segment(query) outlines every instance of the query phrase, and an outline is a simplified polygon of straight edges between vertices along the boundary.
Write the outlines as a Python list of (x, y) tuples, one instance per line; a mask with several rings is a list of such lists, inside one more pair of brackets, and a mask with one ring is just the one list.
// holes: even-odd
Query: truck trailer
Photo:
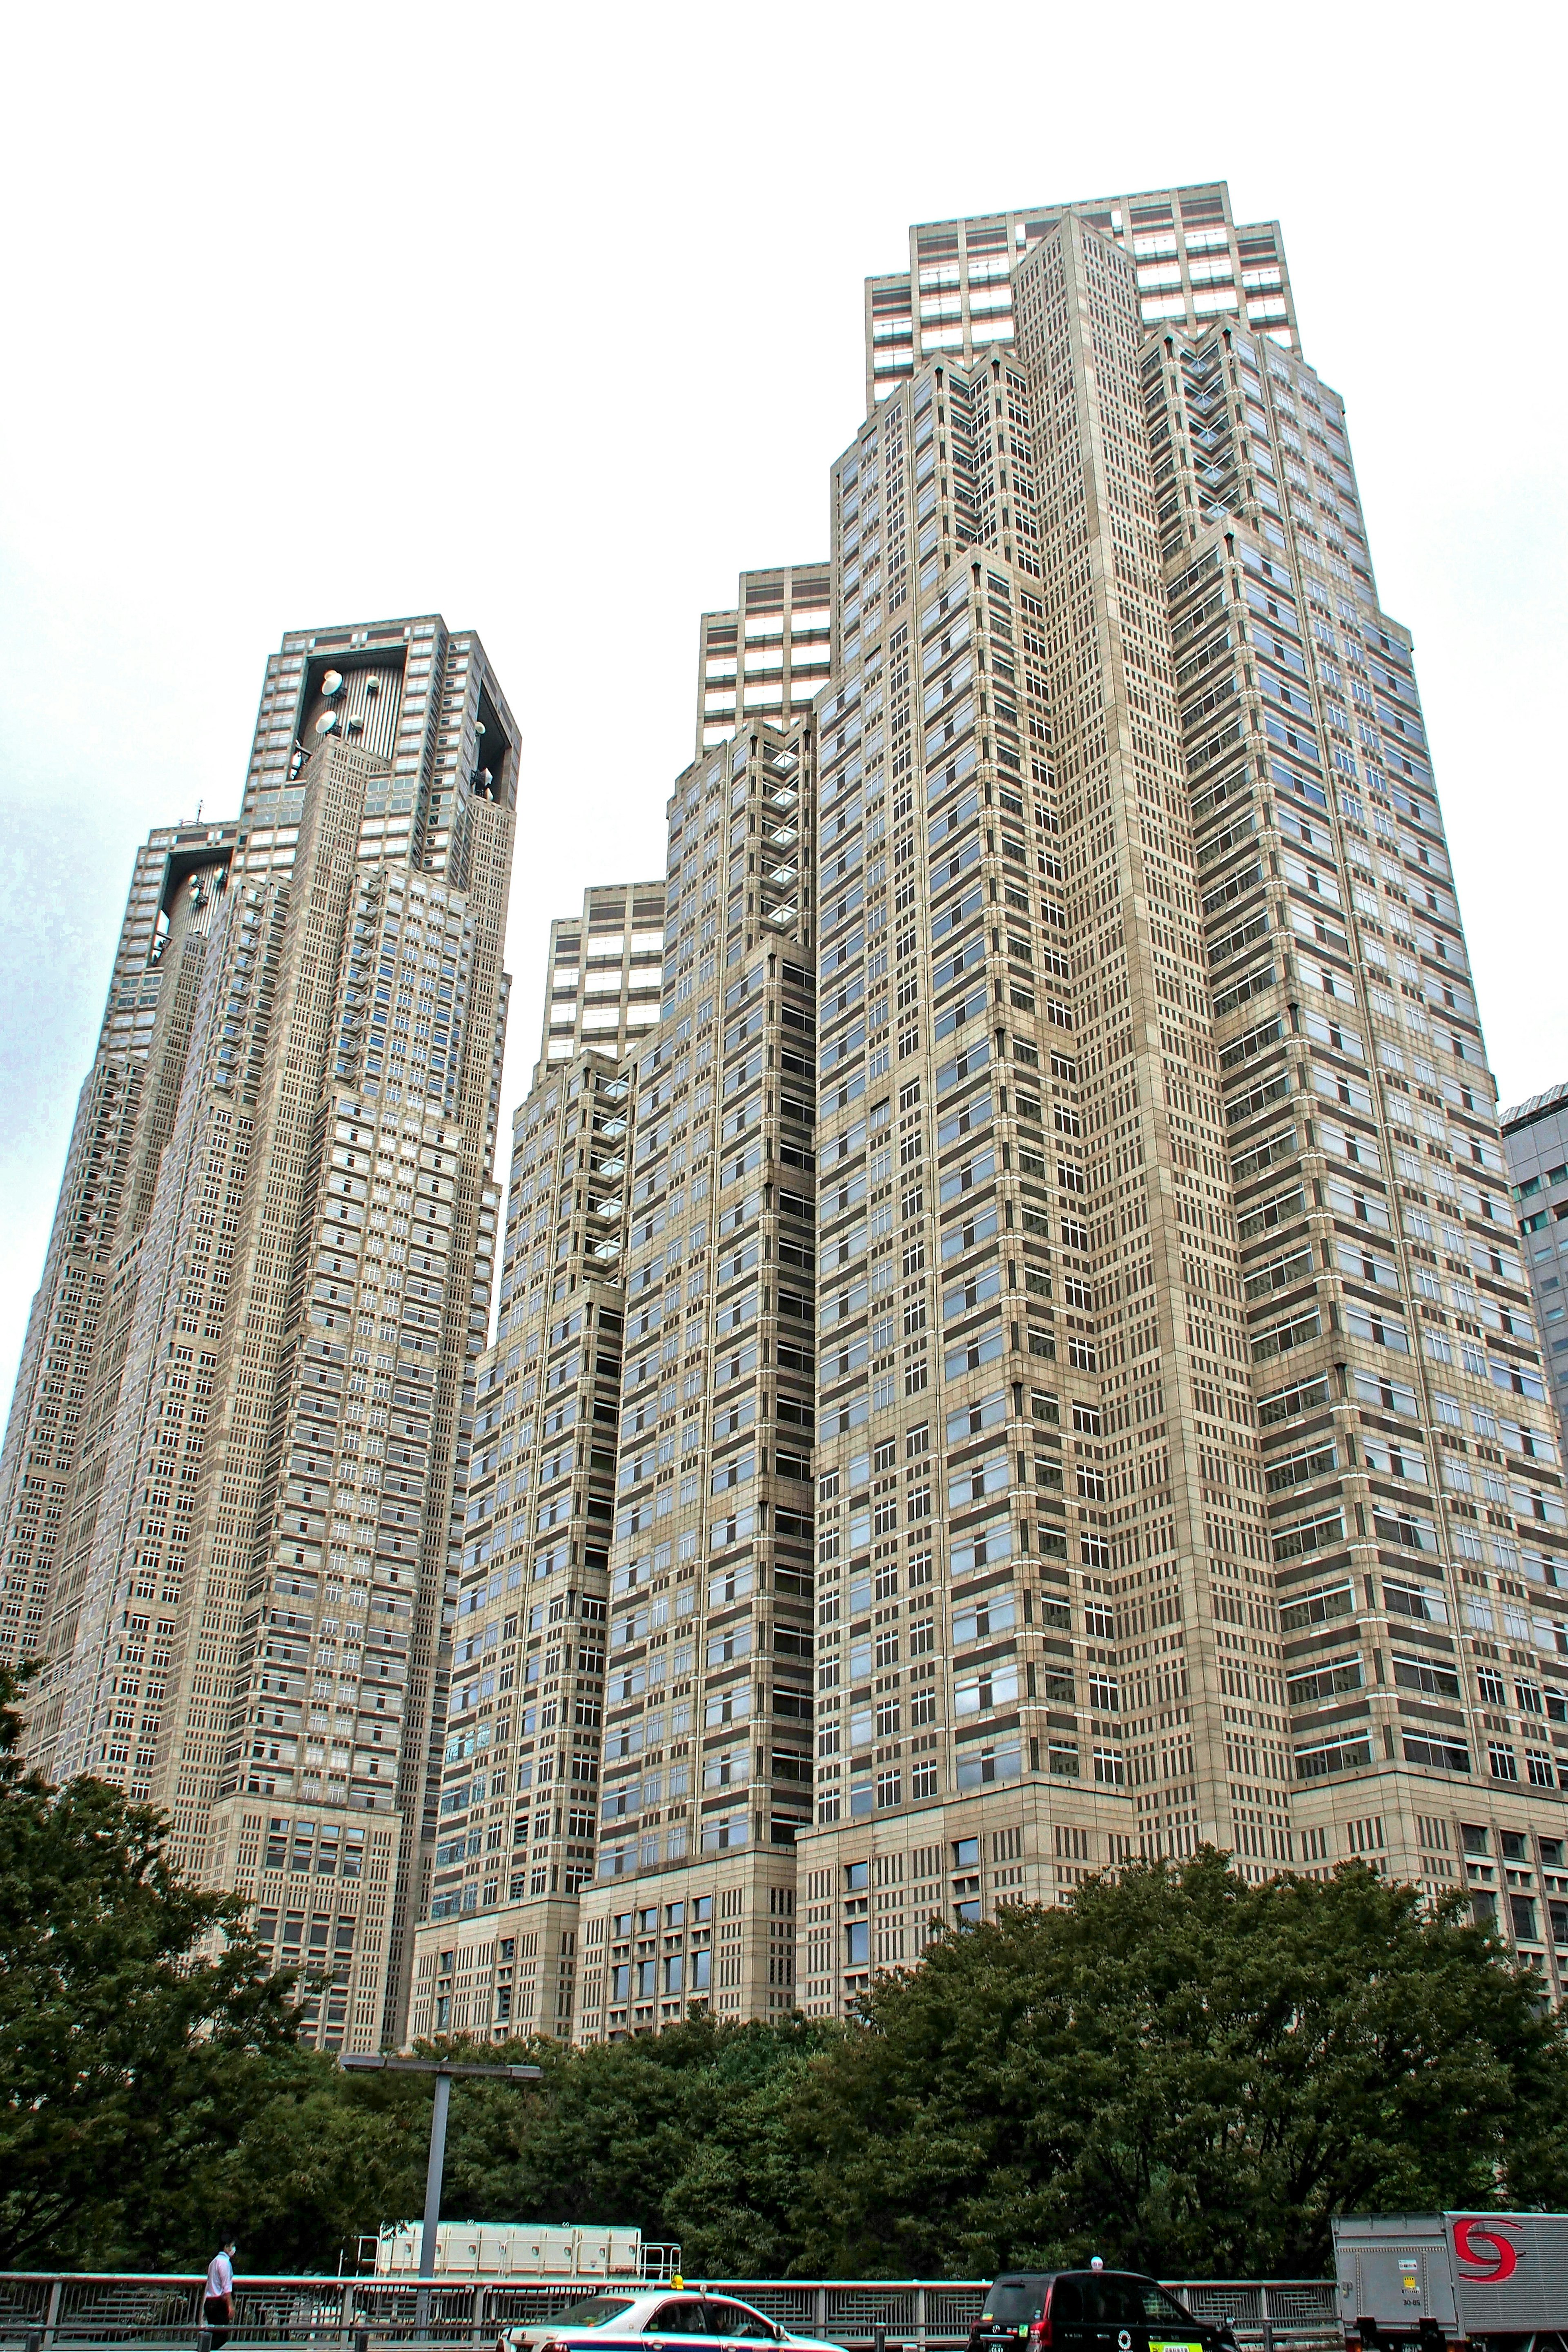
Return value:
[[(657, 2284), (668, 2278), (679, 2265), (680, 2247), (645, 2242), (637, 2227), (470, 2222), (439, 2222), (434, 2264), (437, 2278), (514, 2278), (520, 2281)], [(374, 2269), (383, 2278), (417, 2277), (420, 2268), (424, 2225), (418, 2221), (384, 2225), (374, 2244)]]
[(1568, 2214), (1447, 2212), (1440, 2215), (1386, 2215), (1338, 2219), (1332, 2223), (1339, 2312), (1348, 2352), (1464, 2352), (1464, 2347), (1485, 2347), (1485, 2352), (1568, 2352)]

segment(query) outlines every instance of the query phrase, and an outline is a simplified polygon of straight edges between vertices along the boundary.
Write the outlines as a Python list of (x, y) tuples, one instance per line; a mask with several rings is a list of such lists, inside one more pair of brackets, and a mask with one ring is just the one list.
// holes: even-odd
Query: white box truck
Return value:
[[(668, 2275), (668, 2265), (647, 2256), (679, 2256), (679, 2248), (645, 2248), (637, 2228), (513, 2223), (444, 2222), (437, 2225), (435, 2272), (437, 2278), (514, 2278), (523, 2281), (631, 2281)], [(405, 2222), (384, 2226), (377, 2241), (375, 2268), (382, 2277), (417, 2276), (420, 2269), (422, 2223)]]

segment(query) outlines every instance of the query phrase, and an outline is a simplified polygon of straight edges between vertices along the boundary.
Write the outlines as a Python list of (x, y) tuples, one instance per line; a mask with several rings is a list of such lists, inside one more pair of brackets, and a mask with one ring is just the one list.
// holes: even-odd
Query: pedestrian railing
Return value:
[[(502, 2330), (558, 2315), (586, 2293), (647, 2289), (637, 2281), (558, 2282), (442, 2277), (423, 2287), (417, 2278), (288, 2276), (236, 2280), (231, 2352), (287, 2346), (329, 2352), (378, 2352), (417, 2340), (458, 2351), (492, 2347)], [(143, 2347), (145, 2352), (211, 2352), (203, 2317), (205, 2274), (0, 2273), (0, 2352), (106, 2352), (112, 2347)], [(688, 2276), (687, 2284), (742, 2298), (792, 2331), (841, 2345), (847, 2352), (957, 2352), (984, 2306), (984, 2281), (701, 2280)], [(1332, 2352), (1342, 2344), (1332, 2281), (1198, 2281), (1166, 2283), (1197, 2320), (1232, 2322), (1242, 2352)]]

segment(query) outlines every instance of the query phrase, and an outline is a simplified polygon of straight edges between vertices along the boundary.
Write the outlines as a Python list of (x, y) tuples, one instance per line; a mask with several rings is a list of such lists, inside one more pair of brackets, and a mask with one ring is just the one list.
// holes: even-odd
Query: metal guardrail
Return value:
[[(232, 2352), (283, 2346), (357, 2352), (426, 2340), (450, 2348), (489, 2347), (502, 2328), (552, 2316), (587, 2292), (647, 2290), (644, 2282), (440, 2278), (429, 2289), (428, 2326), (419, 2325), (420, 2282), (410, 2278), (285, 2276), (236, 2280)], [(110, 2347), (136, 2347), (140, 2352), (199, 2352), (205, 2275), (0, 2273), (0, 2352), (106, 2352)], [(747, 2301), (788, 2328), (840, 2345), (848, 2352), (952, 2352), (963, 2346), (984, 2302), (985, 2281), (709, 2280), (701, 2286)], [(1197, 2281), (1164, 2283), (1198, 2320), (1232, 2320), (1243, 2352), (1336, 2352), (1342, 2344), (1333, 2281)]]
[(1240, 2345), (1259, 2345), (1268, 2352), (1276, 2345), (1286, 2345), (1308, 2352), (1315, 2346), (1343, 2347), (1343, 2331), (1339, 2318), (1336, 2281), (1329, 2280), (1231, 2281), (1200, 2280), (1163, 2282), (1197, 2319), (1215, 2323), (1229, 2318)]

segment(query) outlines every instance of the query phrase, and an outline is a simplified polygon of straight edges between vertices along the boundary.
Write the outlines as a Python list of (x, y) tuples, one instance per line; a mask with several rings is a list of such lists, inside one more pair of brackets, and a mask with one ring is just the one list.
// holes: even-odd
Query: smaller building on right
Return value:
[(1500, 1113), (1500, 1127), (1520, 1224), (1521, 1248), (1542, 1339), (1552, 1400), (1565, 1440), (1568, 1444), (1568, 1084), (1567, 1080)]

